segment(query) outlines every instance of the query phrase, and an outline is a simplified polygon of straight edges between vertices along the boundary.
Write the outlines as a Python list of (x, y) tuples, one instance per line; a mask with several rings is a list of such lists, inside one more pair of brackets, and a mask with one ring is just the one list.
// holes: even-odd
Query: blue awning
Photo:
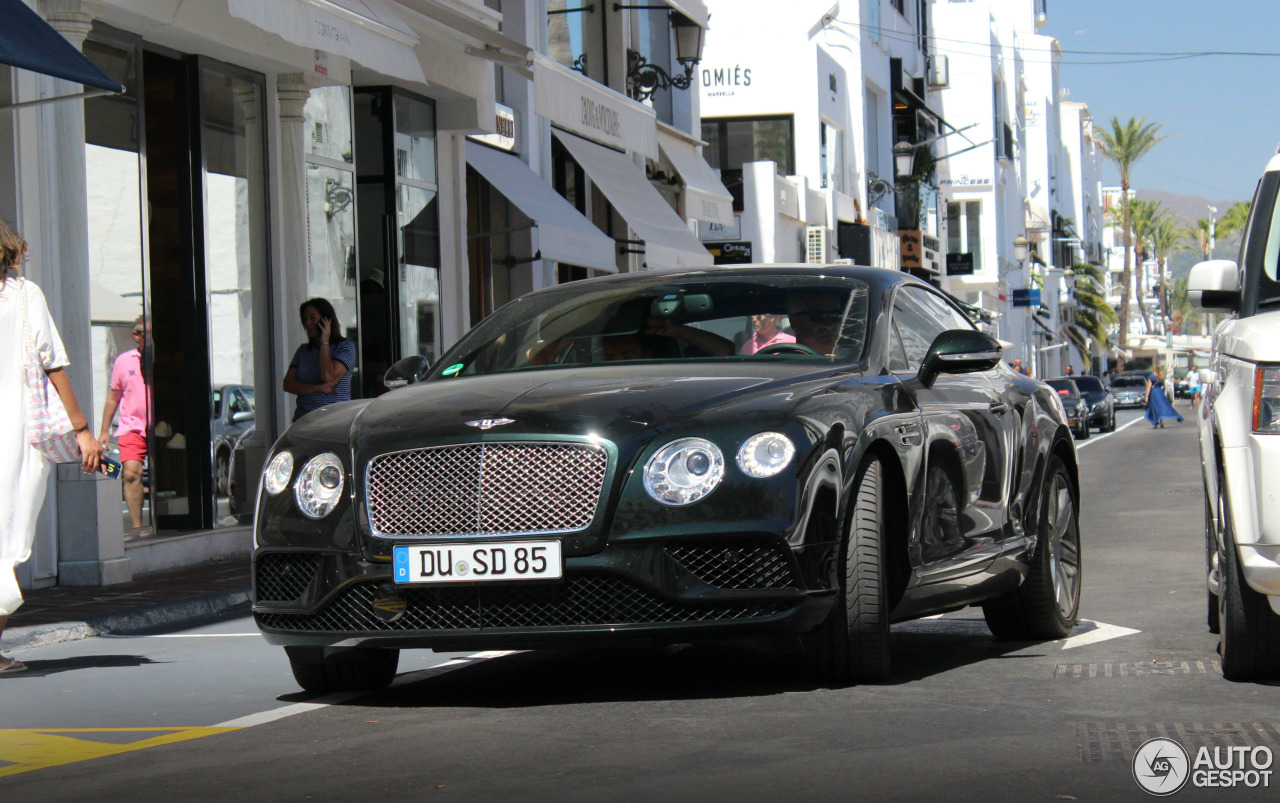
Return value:
[(124, 87), (110, 79), (33, 10), (20, 0), (0, 0), (0, 63), (79, 83), (86, 86), (111, 92), (122, 92)]

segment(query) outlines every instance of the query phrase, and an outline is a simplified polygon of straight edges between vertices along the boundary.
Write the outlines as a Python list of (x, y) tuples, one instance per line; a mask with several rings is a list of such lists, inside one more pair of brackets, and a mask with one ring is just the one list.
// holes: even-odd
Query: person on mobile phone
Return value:
[[(9, 618), (23, 602), (14, 567), (30, 558), (35, 535), (37, 517), (43, 505), (52, 463), (30, 443), (26, 429), (31, 401), (25, 376), (29, 356), (26, 331), (30, 332), (33, 353), (67, 412), (81, 456), (81, 468), (87, 473), (98, 472), (103, 449), (90, 430), (90, 426), (77, 401), (65, 369), (70, 362), (40, 287), (22, 277), (20, 268), (27, 255), (27, 242), (4, 221), (0, 219), (0, 409), (6, 412), (0, 419), (0, 529), (0, 634)], [(0, 677), (24, 671), (28, 667), (17, 659), (0, 655)]]
[(298, 396), (292, 421), (329, 404), (350, 400), (351, 373), (356, 363), (356, 353), (354, 343), (343, 335), (333, 306), (326, 298), (314, 298), (302, 303), (299, 312), (301, 322), (309, 339), (297, 349), (283, 381), (283, 391)]
[[(151, 392), (146, 375), (152, 343), (150, 322), (140, 315), (134, 322), (132, 332), (135, 348), (120, 354), (114, 362), (107, 395), (104, 402), (99, 439), (104, 449), (110, 444), (113, 422), (123, 470), (123, 495), (133, 531), (142, 528), (143, 470), (148, 450), (148, 434), (151, 430), (153, 405)], [(120, 418), (115, 421), (117, 410)]]

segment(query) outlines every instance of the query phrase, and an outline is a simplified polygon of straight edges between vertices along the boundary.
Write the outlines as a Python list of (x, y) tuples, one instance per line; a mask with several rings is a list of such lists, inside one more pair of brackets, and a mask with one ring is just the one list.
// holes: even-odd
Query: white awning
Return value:
[(590, 177), (593, 184), (610, 202), (644, 242), (646, 265), (651, 268), (671, 268), (714, 264), (711, 255), (647, 179), (642, 169), (625, 154), (604, 147), (569, 133), (553, 129), (556, 136)]
[(480, 47), (467, 46), (466, 50), (468, 54), (492, 60), (512, 68), (527, 78), (534, 78), (531, 69), (533, 54), (530, 47), (492, 27), (484, 19), (494, 13), (483, 7), (476, 8), (464, 11), (455, 5), (441, 0), (400, 0), (402, 5), (480, 42)]
[(539, 248), (543, 258), (608, 272), (617, 272), (615, 243), (516, 157), (468, 140), (465, 145), (467, 163), (473, 167), (504, 196), (537, 224)]
[(665, 0), (666, 4), (703, 28), (708, 28), (709, 12), (702, 0)]
[(294, 44), (344, 56), (369, 69), (394, 78), (426, 84), (426, 79), (414, 50), (421, 40), (396, 12), (386, 0), (228, 0), (228, 10), (233, 17), (245, 20)]
[(688, 218), (729, 226), (733, 222), (732, 197), (703, 158), (693, 143), (658, 127), (658, 144), (661, 151), (671, 163), (686, 185), (685, 210)]

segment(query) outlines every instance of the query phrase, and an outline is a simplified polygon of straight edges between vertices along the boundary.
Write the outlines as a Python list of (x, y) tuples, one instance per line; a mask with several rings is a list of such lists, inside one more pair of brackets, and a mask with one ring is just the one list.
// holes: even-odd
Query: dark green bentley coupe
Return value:
[(384, 396), (329, 406), (298, 421), (275, 444), (263, 475), (255, 521), (253, 615), (269, 642), (284, 646), (297, 681), (308, 690), (379, 688), (395, 678), (399, 649), (482, 650), (632, 641), (680, 642), (762, 636), (787, 645), (825, 682), (876, 682), (890, 675), (890, 623), (979, 604), (994, 635), (1011, 640), (1065, 637), (1076, 623), (1081, 587), (1077, 455), (1061, 404), (1051, 388), (1006, 368), (998, 341), (979, 331), (945, 295), (903, 273), (869, 268), (777, 265), (628, 274), (553, 287), (519, 298), (483, 321), (433, 365), (412, 357), (391, 368)]

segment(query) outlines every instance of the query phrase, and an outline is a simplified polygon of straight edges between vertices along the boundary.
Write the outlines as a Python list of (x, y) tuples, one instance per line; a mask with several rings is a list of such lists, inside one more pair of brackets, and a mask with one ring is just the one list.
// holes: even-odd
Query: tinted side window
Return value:
[(937, 294), (921, 288), (909, 286), (900, 291), (919, 301), (928, 313), (937, 320), (944, 330), (957, 329), (964, 329), (969, 330), (974, 328), (971, 322), (966, 316)]
[(907, 370), (913, 372), (918, 371), (930, 346), (937, 335), (951, 327), (941, 323), (931, 312), (920, 305), (916, 297), (899, 290), (894, 302), (893, 321), (906, 355)]
[(896, 323), (891, 322), (889, 326), (890, 340), (887, 357), (888, 365), (888, 371), (894, 373), (909, 371), (909, 365), (904, 350), (902, 339), (898, 333)]

